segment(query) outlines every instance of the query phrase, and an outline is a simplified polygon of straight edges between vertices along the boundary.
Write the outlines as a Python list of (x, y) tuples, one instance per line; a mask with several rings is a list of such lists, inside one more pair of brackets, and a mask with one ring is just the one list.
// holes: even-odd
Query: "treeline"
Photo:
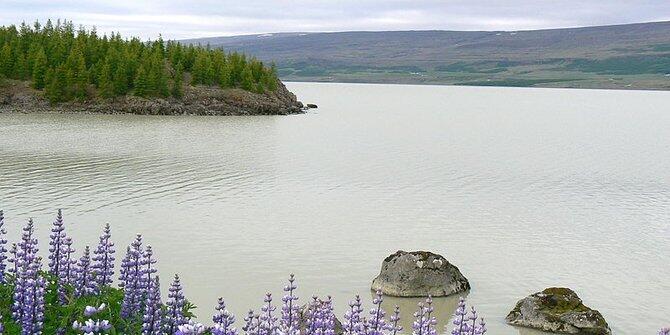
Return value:
[(218, 49), (213, 50), (208, 47), (184, 45), (174, 41), (164, 42), (161, 37), (157, 41), (143, 42), (136, 38), (124, 39), (118, 34), (98, 36), (96, 29), (88, 30), (81, 27), (76, 31), (72, 22), (59, 20), (55, 25), (49, 20), (42, 26), (38, 21), (31, 27), (25, 24), (0, 27), (0, 77), (21, 80), (30, 80), (34, 89), (43, 89), (50, 102), (60, 102), (74, 100), (84, 100), (95, 97), (108, 98), (130, 94), (143, 97), (182, 97), (186, 73), (190, 73), (190, 84), (216, 86), (224, 88), (238, 88), (259, 93), (277, 88), (278, 80), (274, 65), (269, 67), (256, 59), (237, 53), (227, 53)]

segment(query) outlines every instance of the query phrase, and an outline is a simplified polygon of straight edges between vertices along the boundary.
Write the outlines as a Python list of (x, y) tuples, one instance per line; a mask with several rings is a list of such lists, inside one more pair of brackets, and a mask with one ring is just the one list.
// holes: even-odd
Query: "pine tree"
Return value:
[(182, 63), (178, 63), (175, 69), (172, 88), (171, 93), (172, 96), (179, 99), (183, 97), (183, 68), (181, 64)]
[[(114, 95), (120, 96), (125, 95), (128, 91), (128, 78), (126, 66), (126, 62), (120, 61), (118, 63), (111, 79), (113, 82), (112, 86)], [(110, 67), (110, 73), (111, 71), (111, 65)]]
[(9, 78), (12, 76), (13, 66), (12, 48), (11, 48), (9, 43), (5, 43), (0, 52), (0, 73)]
[(46, 83), (46, 76), (48, 61), (44, 50), (41, 46), (36, 53), (34, 58), (32, 62), (32, 86), (36, 89), (41, 89), (45, 87)]
[(146, 72), (142, 65), (137, 72), (134, 83), (134, 95), (141, 97), (146, 97), (149, 92), (148, 84), (148, 80)]
[(98, 89), (99, 87), (99, 93), (100, 97), (105, 98), (111, 98), (115, 96), (115, 90), (114, 83), (112, 80), (111, 70), (111, 66), (107, 61), (102, 69), (98, 80), (99, 84)]
[(255, 87), (253, 76), (252, 72), (250, 67), (245, 67), (241, 75), (241, 81), (240, 85), (242, 89), (249, 91), (254, 91)]

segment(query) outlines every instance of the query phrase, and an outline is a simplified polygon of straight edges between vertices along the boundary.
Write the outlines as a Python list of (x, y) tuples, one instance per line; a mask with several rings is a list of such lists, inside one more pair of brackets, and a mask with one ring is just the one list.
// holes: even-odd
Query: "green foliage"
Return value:
[[(38, 22), (32, 27), (25, 25), (0, 27), (0, 77), (22, 80), (31, 80), (33, 88), (45, 90), (45, 94), (52, 103), (74, 100), (83, 100), (97, 96), (104, 98), (124, 95), (130, 92), (143, 97), (180, 97), (184, 92), (176, 92), (169, 84), (170, 74), (182, 73), (181, 77), (171, 79), (183, 82), (183, 72), (192, 72), (192, 85), (207, 85), (228, 88), (237, 87), (256, 92), (276, 90), (278, 82), (276, 70), (265, 66), (259, 61), (238, 53), (228, 54), (219, 49), (183, 44), (173, 41), (164, 42), (161, 37), (156, 41), (145, 43), (136, 38), (124, 39), (118, 34), (98, 36), (95, 30), (90, 31), (83, 29), (75, 30), (72, 22), (59, 20), (55, 24), (49, 20), (43, 26)], [(176, 71), (177, 64), (181, 64), (181, 71)]]
[[(120, 315), (121, 305), (124, 293), (122, 289), (110, 287), (105, 287), (100, 294), (90, 296), (74, 297), (72, 287), (66, 288), (68, 292), (65, 305), (59, 302), (57, 288), (54, 277), (45, 273), (40, 274), (48, 279), (45, 298), (45, 311), (44, 334), (56, 334), (58, 329), (64, 329), (66, 335), (79, 334), (71, 328), (74, 321), (83, 322), (90, 319), (83, 314), (86, 306), (99, 307), (103, 302), (107, 307), (101, 312), (97, 314), (92, 318), (108, 320), (113, 327), (108, 333), (112, 335), (121, 334), (140, 334), (142, 322), (140, 315), (131, 320), (124, 320)], [(0, 284), (0, 312), (4, 329), (4, 335), (21, 335), (21, 326), (14, 322), (11, 315), (11, 307), (13, 300), (13, 289), (11, 276), (8, 284)], [(194, 317), (193, 310), (197, 307), (187, 301), (183, 311), (185, 316)]]
[(183, 95), (183, 67), (181, 63), (178, 63), (176, 67), (175, 66), (175, 71), (173, 79), (173, 84), (171, 92), (171, 95), (176, 98), (181, 98)]

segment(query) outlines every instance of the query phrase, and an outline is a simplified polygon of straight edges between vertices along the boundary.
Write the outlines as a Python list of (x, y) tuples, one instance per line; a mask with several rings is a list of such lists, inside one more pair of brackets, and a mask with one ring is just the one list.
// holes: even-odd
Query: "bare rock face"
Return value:
[(380, 274), (373, 280), (372, 290), (380, 290), (384, 295), (403, 297), (445, 296), (469, 290), (470, 284), (457, 267), (448, 262), (443, 256), (425, 251), (416, 251), (410, 252), (399, 251), (389, 256), (383, 261)]
[(611, 330), (600, 312), (585, 306), (575, 292), (567, 288), (548, 288), (543, 291), (534, 294), (519, 301), (514, 309), (510, 312), (506, 318), (507, 323), (518, 326), (533, 328), (548, 332), (581, 335), (611, 335)]

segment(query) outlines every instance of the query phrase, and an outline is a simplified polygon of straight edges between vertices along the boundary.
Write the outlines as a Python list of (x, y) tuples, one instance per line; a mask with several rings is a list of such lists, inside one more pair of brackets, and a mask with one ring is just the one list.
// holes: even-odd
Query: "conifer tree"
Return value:
[(109, 63), (110, 62), (106, 62), (102, 69), (98, 80), (99, 84), (98, 89), (99, 87), (99, 93), (100, 97), (105, 98), (111, 98), (115, 96), (115, 90), (114, 83), (112, 80), (111, 67)]
[(242, 72), (241, 77), (241, 88), (248, 91), (252, 91), (256, 88), (254, 83), (253, 76), (252, 72), (250, 67), (245, 67)]
[(183, 97), (183, 68), (181, 63), (178, 63), (175, 69), (172, 88), (171, 93), (172, 96), (179, 99)]
[(143, 66), (138, 69), (134, 84), (134, 95), (141, 97), (146, 97), (149, 92), (148, 81), (148, 77), (146, 72)]
[(34, 59), (32, 63), (32, 86), (36, 89), (41, 89), (45, 87), (46, 81), (46, 76), (48, 61), (44, 50), (41, 46), (36, 53)]

